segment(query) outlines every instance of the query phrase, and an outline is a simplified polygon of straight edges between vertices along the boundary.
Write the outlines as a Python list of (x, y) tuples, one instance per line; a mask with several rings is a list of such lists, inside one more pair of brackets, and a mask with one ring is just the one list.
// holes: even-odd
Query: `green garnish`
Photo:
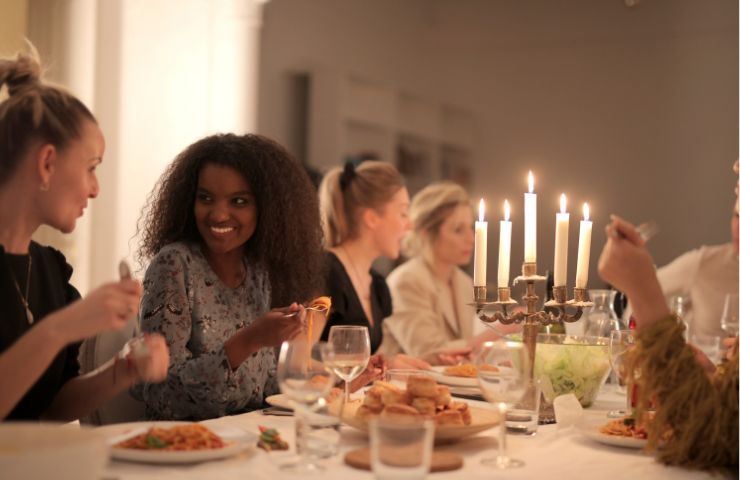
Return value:
[(146, 443), (149, 447), (158, 449), (165, 448), (169, 445), (168, 444), (157, 437), (150, 434), (147, 434), (146, 439)]

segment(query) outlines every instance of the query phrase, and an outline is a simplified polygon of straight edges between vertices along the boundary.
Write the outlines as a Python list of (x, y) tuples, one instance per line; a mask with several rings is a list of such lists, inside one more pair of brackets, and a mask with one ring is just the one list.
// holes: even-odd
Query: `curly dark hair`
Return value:
[(231, 167), (241, 173), (252, 189), (258, 210), (257, 226), (254, 233), (246, 243), (245, 254), (248, 262), (260, 265), (266, 269), (271, 286), (273, 306), (283, 306), (295, 302), (306, 302), (324, 289), (324, 262), (318, 200), (315, 190), (303, 167), (279, 144), (265, 137), (251, 134), (240, 136), (232, 134), (220, 134), (204, 138), (189, 146), (168, 166), (148, 198), (139, 220), (137, 235), (141, 234), (141, 247), (138, 253), (138, 260), (142, 265), (156, 255), (164, 246), (177, 241), (198, 242), (202, 240), (197, 228), (194, 213), (197, 185), (200, 171), (207, 164)]

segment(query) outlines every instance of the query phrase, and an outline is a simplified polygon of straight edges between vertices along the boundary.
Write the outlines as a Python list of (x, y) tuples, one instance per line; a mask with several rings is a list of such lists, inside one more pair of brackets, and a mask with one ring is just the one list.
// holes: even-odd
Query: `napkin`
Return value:
[(583, 409), (575, 395), (572, 393), (561, 395), (555, 398), (553, 402), (553, 406), (555, 413), (556, 420), (559, 429), (564, 429), (576, 425), (582, 416), (583, 414)]

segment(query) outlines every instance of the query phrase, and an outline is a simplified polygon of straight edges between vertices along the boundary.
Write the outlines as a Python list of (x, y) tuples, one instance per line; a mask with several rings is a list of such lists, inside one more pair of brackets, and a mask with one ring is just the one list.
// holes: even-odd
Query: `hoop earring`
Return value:
[(39, 188), (41, 190), (39, 191), (44, 191), (44, 192), (49, 190), (49, 184), (47, 183), (42, 183)]

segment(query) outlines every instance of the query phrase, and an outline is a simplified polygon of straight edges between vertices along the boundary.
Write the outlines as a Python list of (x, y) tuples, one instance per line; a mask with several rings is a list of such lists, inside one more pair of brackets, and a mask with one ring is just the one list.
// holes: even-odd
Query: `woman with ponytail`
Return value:
[(80, 377), (77, 358), (80, 341), (104, 331), (121, 329), (138, 310), (142, 287), (134, 280), (115, 281), (96, 288), (84, 300), (69, 282), (73, 270), (60, 252), (31, 240), (33, 233), (43, 224), (65, 233), (72, 232), (89, 201), (100, 193), (95, 170), (102, 160), (105, 145), (103, 135), (92, 113), (75, 97), (64, 90), (40, 81), (41, 70), (37, 55), (20, 54), (14, 59), (0, 59), (0, 306), (0, 419), (24, 420), (41, 419), (67, 421), (79, 418), (139, 381), (157, 382), (165, 376), (169, 353), (162, 337), (154, 335), (143, 338), (150, 354), (135, 359), (129, 354), (121, 353), (94, 372)]

